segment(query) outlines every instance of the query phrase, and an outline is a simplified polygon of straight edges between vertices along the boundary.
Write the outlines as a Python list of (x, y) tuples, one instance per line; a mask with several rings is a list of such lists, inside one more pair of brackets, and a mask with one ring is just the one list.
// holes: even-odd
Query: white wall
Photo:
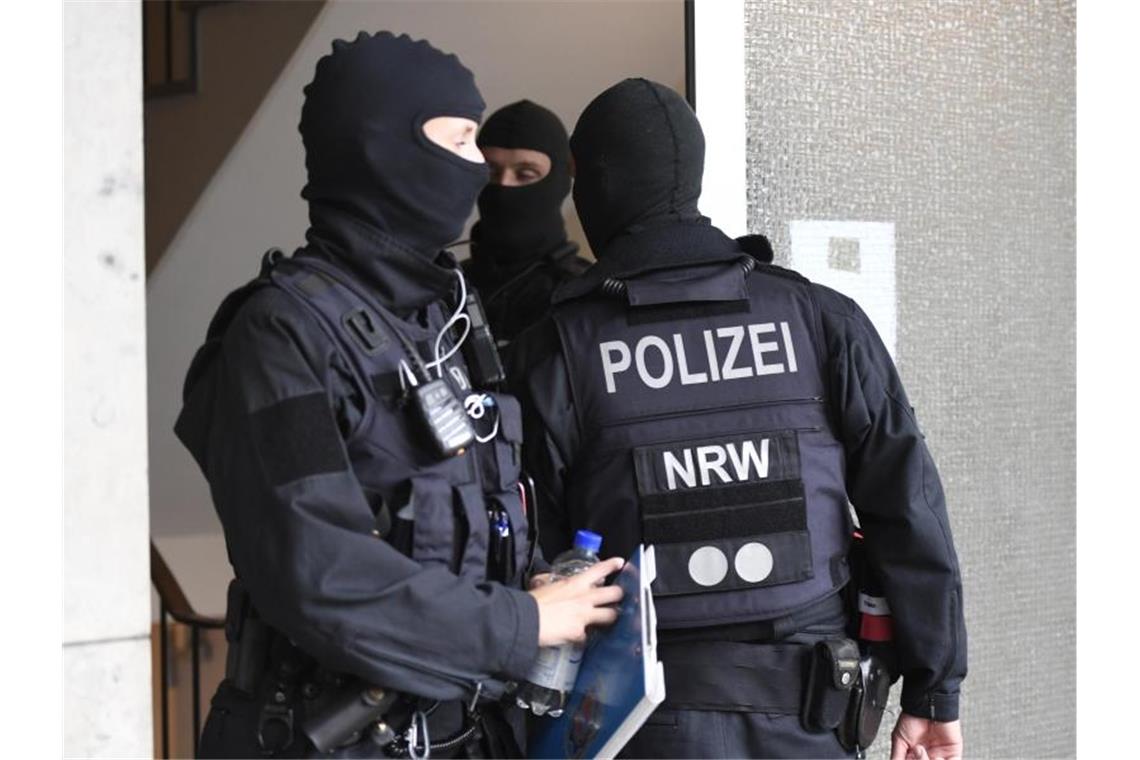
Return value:
[[(332, 1), (323, 11), (181, 229), (148, 282), (151, 486), (153, 532), (158, 536), (210, 534), (215, 542), (219, 528), (202, 475), (170, 430), (179, 411), (182, 380), (194, 350), (201, 343), (210, 317), (225, 294), (254, 276), (261, 252), (274, 245), (289, 250), (303, 241), (307, 213), (299, 194), (305, 180), (301, 142), (297, 129), (304, 85), (310, 82), (316, 61), (328, 52), (333, 38), (353, 38), (359, 30), (406, 32), (457, 54), (473, 72), (490, 110), (522, 98), (530, 98), (558, 112), (570, 130), (582, 108), (606, 87), (627, 76), (645, 76), (684, 90), (683, 2), (387, 2), (357, 3)], [(192, 597), (218, 607), (224, 589), (196, 590), (194, 569), (171, 564)], [(582, 240), (575, 219), (570, 234)]]
[(64, 4), (65, 167), (64, 358), (67, 381), (64, 405), (65, 508), (64, 519), (64, 751), (67, 756), (104, 757), (151, 757), (150, 614), (148, 524), (142, 149), (141, 13), (137, 2)]
[(706, 1), (694, 4), (694, 56), (696, 108), (706, 139), (705, 169), (702, 180), (701, 211), (729, 235), (737, 236), (747, 234), (746, 154), (744, 4), (743, 0)]

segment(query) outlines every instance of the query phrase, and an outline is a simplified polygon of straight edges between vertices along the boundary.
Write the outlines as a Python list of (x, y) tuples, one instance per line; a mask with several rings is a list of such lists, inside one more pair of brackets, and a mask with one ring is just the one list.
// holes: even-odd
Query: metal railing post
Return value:
[(165, 602), (160, 600), (160, 669), (161, 735), (162, 757), (169, 758), (169, 714), (168, 693), (169, 689), (168, 670), (168, 645), (167, 612)]
[(192, 670), (193, 730), (194, 728), (192, 743), (194, 757), (198, 756), (199, 735), (201, 730), (200, 705), (200, 627), (196, 625), (191, 625), (192, 653)]
[(192, 740), (193, 754), (197, 757), (201, 728), (201, 630), (223, 630), (225, 623), (224, 619), (201, 615), (194, 610), (169, 568), (152, 542), (151, 547), (151, 578), (160, 598), (160, 670), (161, 688), (160, 701), (162, 734), (161, 738), (162, 758), (170, 758), (170, 722), (169, 713), (170, 663), (171, 655), (167, 617), (190, 628), (191, 641), (192, 727), (193, 735)]

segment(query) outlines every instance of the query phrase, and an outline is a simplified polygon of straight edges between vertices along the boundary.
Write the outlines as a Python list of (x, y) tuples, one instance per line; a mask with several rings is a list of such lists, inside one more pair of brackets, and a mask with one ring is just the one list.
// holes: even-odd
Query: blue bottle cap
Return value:
[(575, 548), (581, 549), (593, 553), (597, 553), (602, 544), (602, 537), (594, 532), (586, 530), (578, 530), (575, 535), (574, 544)]

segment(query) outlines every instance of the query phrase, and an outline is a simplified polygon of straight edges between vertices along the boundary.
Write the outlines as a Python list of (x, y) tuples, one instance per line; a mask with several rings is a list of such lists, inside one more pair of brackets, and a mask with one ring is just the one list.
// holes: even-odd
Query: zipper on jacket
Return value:
[[(958, 600), (959, 590), (955, 588), (950, 597), (950, 621), (951, 631), (949, 651), (934, 683), (939, 684), (945, 680), (956, 659), (958, 644), (958, 627), (956, 619), (958, 612)], [(930, 720), (937, 720), (935, 701), (935, 693), (933, 689), (928, 693)]]
[(603, 428), (613, 427), (627, 424), (692, 416), (696, 414), (727, 412), (756, 408), (763, 408), (785, 404), (792, 405), (815, 403), (822, 403), (824, 399), (819, 396), (756, 402), (748, 402), (726, 406), (697, 408), (680, 411), (654, 413), (604, 422), (598, 427)]

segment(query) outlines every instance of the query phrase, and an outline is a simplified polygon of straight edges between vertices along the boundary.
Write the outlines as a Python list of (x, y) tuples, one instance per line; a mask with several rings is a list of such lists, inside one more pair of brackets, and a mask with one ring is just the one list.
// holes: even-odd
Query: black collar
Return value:
[(396, 237), (365, 224), (347, 214), (336, 214), (335, 223), (310, 228), (306, 235), (309, 244), (298, 253), (305, 255), (313, 255), (341, 265), (362, 281), (383, 305), (402, 318), (433, 302), (451, 298), (457, 289), (456, 264), (453, 254), (443, 250), (434, 256), (415, 249)]

